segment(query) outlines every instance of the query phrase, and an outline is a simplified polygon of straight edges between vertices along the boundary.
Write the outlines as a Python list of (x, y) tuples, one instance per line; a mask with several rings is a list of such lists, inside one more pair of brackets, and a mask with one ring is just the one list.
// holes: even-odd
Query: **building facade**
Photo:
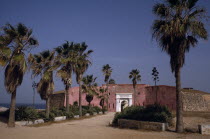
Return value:
[[(171, 86), (162, 85), (156, 86), (152, 86), (144, 84), (137, 84), (136, 87), (136, 92), (135, 105), (144, 106), (156, 103), (167, 106), (170, 110), (175, 110), (176, 108), (176, 91), (175, 87)], [(133, 85), (131, 84), (113, 84), (108, 86), (108, 92), (107, 90), (106, 94), (108, 96), (108, 100), (106, 103), (107, 108), (108, 106), (108, 111), (115, 112), (119, 112), (123, 109), (128, 106), (134, 105)], [(210, 97), (209, 93), (207, 93), (195, 90), (182, 90), (183, 100), (183, 110), (188, 111), (209, 111), (210, 109)], [(59, 91), (61, 92), (54, 93), (52, 97), (51, 105), (54, 106), (60, 107), (61, 106), (65, 106), (65, 95), (64, 91)], [(69, 90), (69, 104), (73, 106), (74, 102), (78, 102), (79, 94), (79, 87), (74, 87)], [(95, 95), (92, 101), (91, 100), (91, 105), (94, 106), (99, 106), (100, 108), (100, 99), (98, 99)], [(87, 94), (83, 93), (82, 96), (82, 105), (88, 105), (88, 103), (85, 98)], [(104, 84), (102, 87), (106, 87)]]

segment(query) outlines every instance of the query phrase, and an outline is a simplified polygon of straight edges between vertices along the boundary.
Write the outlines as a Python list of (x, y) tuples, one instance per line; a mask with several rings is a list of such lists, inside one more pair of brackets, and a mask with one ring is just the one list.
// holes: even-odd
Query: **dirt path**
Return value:
[(147, 139), (166, 138), (164, 139), (173, 138), (190, 138), (188, 139), (196, 138), (200, 139), (203, 138), (210, 138), (210, 136), (204, 136), (197, 134), (178, 134), (171, 132), (161, 132), (141, 131), (125, 129), (121, 129), (109, 127), (108, 124), (113, 117), (115, 113), (107, 113), (109, 114), (94, 117), (89, 119), (79, 120), (66, 122), (64, 123), (54, 124), (49, 126), (39, 127), (23, 127), (7, 128), (5, 124), (1, 123), (0, 124), (0, 139), (136, 139), (138, 138)]

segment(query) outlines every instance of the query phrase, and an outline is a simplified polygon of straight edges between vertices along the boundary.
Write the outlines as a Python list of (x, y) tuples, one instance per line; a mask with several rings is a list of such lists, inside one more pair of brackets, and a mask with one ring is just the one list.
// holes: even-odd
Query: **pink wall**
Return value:
[[(176, 94), (175, 87), (162, 85), (158, 86), (151, 86), (144, 84), (138, 84), (136, 87), (137, 96), (136, 97), (136, 105), (144, 106), (146, 105), (153, 104), (156, 102), (162, 105), (167, 105), (170, 109), (174, 110), (176, 107)], [(116, 93), (133, 93), (133, 85), (131, 84), (118, 84), (114, 85), (109, 85), (108, 90), (109, 96), (108, 103), (109, 103), (108, 107), (109, 111), (115, 112), (116, 108)], [(74, 87), (69, 90), (69, 104), (71, 104), (72, 105), (76, 100), (78, 103), (79, 93), (79, 87)], [(99, 102), (100, 104), (100, 100), (96, 97), (95, 96), (93, 100), (91, 103), (92, 105), (100, 107)], [(82, 105), (88, 105), (88, 103), (85, 99), (86, 95), (84, 92), (82, 95)], [(104, 85), (103, 85), (104, 87), (106, 86)]]

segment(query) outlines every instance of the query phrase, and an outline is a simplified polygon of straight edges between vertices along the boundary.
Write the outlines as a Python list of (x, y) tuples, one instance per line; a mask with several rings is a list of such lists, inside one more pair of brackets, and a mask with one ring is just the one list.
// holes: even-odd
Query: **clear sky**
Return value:
[[(153, 85), (154, 83), (151, 76), (152, 68), (156, 66), (160, 74), (160, 80), (158, 84), (175, 86), (175, 78), (171, 72), (168, 55), (160, 50), (156, 43), (151, 36), (151, 26), (155, 17), (152, 13), (152, 7), (158, 0), (0, 0), (0, 26), (10, 23), (14, 25), (20, 22), (33, 29), (33, 35), (39, 40), (39, 46), (31, 51), (31, 53), (37, 53), (47, 49), (51, 50), (60, 45), (66, 41), (82, 42), (85, 41), (94, 52), (91, 57), (93, 64), (88, 70), (86, 74), (93, 74), (97, 77), (97, 82), (101, 85), (103, 82), (103, 76), (101, 69), (104, 64), (110, 64), (113, 69), (112, 77), (120, 84), (131, 83), (128, 77), (130, 71), (135, 68), (139, 69), (143, 80), (139, 83)], [(210, 92), (210, 42), (201, 40), (196, 48), (191, 49), (190, 53), (186, 54), (186, 62), (182, 71), (182, 87), (192, 87), (203, 91)], [(32, 103), (33, 90), (31, 86), (33, 81), (28, 72), (24, 77), (24, 81), (17, 91), (17, 103)], [(4, 69), (0, 69), (0, 103), (10, 103), (10, 95), (4, 90)], [(65, 88), (59, 78), (55, 77), (55, 90), (62, 90)], [(200, 0), (199, 5), (201, 6), (205, 6), (209, 14), (210, 12), (210, 0)], [(36, 103), (44, 103), (40, 98), (38, 94), (36, 94)], [(210, 25), (207, 23), (207, 29), (210, 33)], [(77, 86), (74, 76), (73, 86)]]

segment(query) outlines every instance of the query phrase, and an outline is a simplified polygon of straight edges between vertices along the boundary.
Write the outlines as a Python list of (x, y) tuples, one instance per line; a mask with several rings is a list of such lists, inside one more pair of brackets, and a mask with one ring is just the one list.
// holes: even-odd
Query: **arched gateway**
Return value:
[(116, 112), (120, 112), (125, 108), (128, 106), (131, 106), (132, 104), (132, 93), (116, 93)]

